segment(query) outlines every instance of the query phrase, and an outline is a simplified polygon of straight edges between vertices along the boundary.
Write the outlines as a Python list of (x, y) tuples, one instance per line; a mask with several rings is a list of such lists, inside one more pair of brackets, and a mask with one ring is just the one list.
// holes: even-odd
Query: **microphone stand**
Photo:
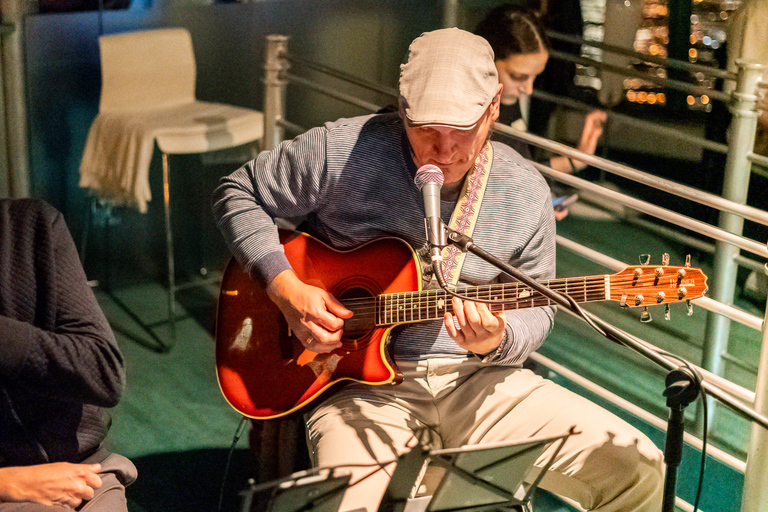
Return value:
[[(644, 341), (616, 328), (594, 315), (582, 309), (574, 299), (549, 288), (488, 253), (476, 245), (470, 237), (444, 226), (448, 234), (447, 241), (462, 251), (474, 254), (557, 304), (566, 308), (582, 317), (608, 339), (622, 344), (641, 354), (668, 371), (664, 395), (667, 399), (667, 405), (670, 409), (665, 444), (665, 461), (667, 468), (664, 487), (663, 512), (674, 512), (674, 507), (677, 472), (682, 453), (684, 426), (684, 410), (696, 397), (702, 389), (711, 396), (727, 406), (739, 415), (768, 429), (768, 418), (748, 407), (712, 383), (692, 375), (691, 371), (658, 353), (647, 345)], [(433, 258), (433, 269), (441, 288), (446, 288), (439, 258)], [(440, 247), (432, 247), (433, 252), (439, 251)]]

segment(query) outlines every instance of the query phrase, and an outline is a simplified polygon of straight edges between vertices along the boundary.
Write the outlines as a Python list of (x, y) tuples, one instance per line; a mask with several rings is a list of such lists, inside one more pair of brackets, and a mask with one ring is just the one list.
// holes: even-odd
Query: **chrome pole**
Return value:
[(449, 28), (458, 26), (458, 22), (459, 0), (444, 0), (443, 5), (442, 20), (442, 24), (443, 28)]
[[(753, 422), (745, 470), (741, 509), (742, 512), (749, 512), (764, 511), (768, 505), (768, 488), (765, 484), (768, 479), (768, 430)], [(758, 366), (755, 395), (754, 408), (758, 413), (765, 414), (768, 410), (768, 302), (763, 323), (761, 352)], [(768, 264), (764, 269), (768, 275)]]
[(0, 58), (2, 62), (2, 84), (3, 90), (0, 96), (3, 102), (0, 108), (5, 124), (3, 141), (6, 159), (3, 163), (7, 168), (8, 177), (7, 190), (11, 197), (29, 197), (32, 188), (30, 173), (29, 148), (27, 124), (26, 84), (24, 66), (24, 50), (25, 46), (24, 35), (24, 18), (27, 14), (28, 4), (24, 2), (10, 1), (2, 4), (2, 17), (6, 25), (0, 27)]
[(282, 123), (284, 115), (286, 76), (289, 65), (287, 58), (288, 52), (287, 47), (288, 37), (280, 35), (267, 35), (267, 53), (264, 67), (265, 71), (264, 128), (264, 150), (270, 150), (277, 146), (284, 137), (284, 131)]
[[(752, 152), (757, 127), (756, 94), (757, 82), (764, 68), (762, 65), (738, 61), (738, 70), (737, 84), (730, 109), (733, 115), (730, 129), (723, 185), (723, 198), (741, 204), (746, 204), (751, 168), (748, 157)], [(712, 280), (710, 290), (712, 299), (727, 305), (732, 305), (735, 293), (738, 266), (736, 259), (740, 248), (719, 239), (716, 243)], [(703, 350), (702, 366), (713, 373), (720, 375), (722, 371), (722, 354), (726, 352), (730, 328), (730, 319), (720, 315), (708, 313)], [(724, 211), (719, 216), (719, 228), (736, 235), (741, 235), (744, 222), (743, 217)], [(710, 417), (714, 408), (710, 407)]]

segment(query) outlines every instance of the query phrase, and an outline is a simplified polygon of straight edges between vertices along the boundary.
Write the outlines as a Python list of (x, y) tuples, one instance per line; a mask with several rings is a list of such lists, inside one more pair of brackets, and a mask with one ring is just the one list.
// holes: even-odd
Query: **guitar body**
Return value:
[[(256, 419), (276, 418), (294, 412), (334, 385), (343, 381), (355, 381), (374, 385), (395, 383), (401, 381), (401, 375), (388, 354), (386, 341), (393, 326), (377, 327), (375, 323), (375, 311), (361, 309), (346, 323), (341, 347), (328, 354), (317, 354), (306, 350), (297, 338), (290, 333), (282, 313), (267, 295), (263, 287), (250, 278), (233, 258), (224, 271), (218, 305), (216, 335), (216, 358), (217, 376), (222, 393), (231, 406), (243, 415)], [(307, 235), (281, 230), (281, 237), (287, 257), (298, 277), (304, 282), (327, 290), (344, 303), (355, 303), (356, 299), (375, 297), (381, 294), (414, 291), (421, 287), (421, 272), (416, 256), (410, 246), (396, 238), (379, 239), (351, 251), (337, 251)]]

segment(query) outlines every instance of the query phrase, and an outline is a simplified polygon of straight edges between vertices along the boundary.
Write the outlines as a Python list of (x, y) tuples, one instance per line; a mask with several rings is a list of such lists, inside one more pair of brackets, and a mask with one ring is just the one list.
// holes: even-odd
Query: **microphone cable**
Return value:
[(242, 416), (238, 424), (234, 435), (233, 440), (228, 452), (223, 474), (217, 510), (218, 512), (222, 512), (222, 509), (226, 485), (232, 457), (237, 444), (245, 428), (247, 418)]

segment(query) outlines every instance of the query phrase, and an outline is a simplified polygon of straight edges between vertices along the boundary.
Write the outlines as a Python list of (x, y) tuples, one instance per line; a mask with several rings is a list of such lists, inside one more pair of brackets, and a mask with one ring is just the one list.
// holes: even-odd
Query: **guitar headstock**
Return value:
[(706, 284), (707, 278), (700, 269), (687, 266), (653, 265), (636, 265), (627, 267), (619, 273), (610, 276), (610, 300), (619, 301), (622, 306), (635, 307), (643, 307), (692, 300), (703, 296), (708, 289)]

